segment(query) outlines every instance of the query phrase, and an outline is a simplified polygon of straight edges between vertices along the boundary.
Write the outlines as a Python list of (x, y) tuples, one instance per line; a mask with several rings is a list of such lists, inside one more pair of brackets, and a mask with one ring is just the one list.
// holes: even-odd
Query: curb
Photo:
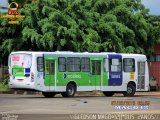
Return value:
[(40, 94), (40, 92), (29, 91), (17, 90), (13, 90), (9, 91), (0, 91), (0, 94), (16, 94), (29, 95), (33, 95)]
[[(24, 95), (41, 95), (41, 92), (33, 91), (18, 90), (11, 90), (9, 91), (0, 91), (0, 94), (14, 94), (17, 95), (15, 94), (19, 95), (17, 94)], [(99, 96), (103, 96), (102, 92), (88, 92), (90, 93), (86, 92), (77, 92), (78, 97), (79, 96), (83, 96), (86, 95), (89, 96), (87, 95)], [(160, 91), (152, 91), (150, 92), (138, 92), (134, 95), (160, 95)]]
[(14, 94), (14, 91), (0, 91), (0, 94)]

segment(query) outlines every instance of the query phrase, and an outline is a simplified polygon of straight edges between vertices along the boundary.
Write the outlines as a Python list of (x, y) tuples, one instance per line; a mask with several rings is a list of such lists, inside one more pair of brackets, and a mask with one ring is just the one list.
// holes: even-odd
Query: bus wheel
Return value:
[(133, 97), (136, 91), (136, 89), (134, 85), (130, 84), (128, 84), (127, 89), (127, 91), (123, 92), (123, 95), (127, 97)]
[(114, 95), (114, 92), (110, 91), (103, 91), (103, 94), (106, 96), (110, 97)]
[(55, 96), (57, 94), (53, 92), (42, 92), (43, 96), (47, 98), (51, 98)]
[(73, 97), (75, 95), (76, 89), (75, 85), (71, 84), (68, 84), (66, 90), (66, 92), (62, 92), (61, 95), (64, 97)]

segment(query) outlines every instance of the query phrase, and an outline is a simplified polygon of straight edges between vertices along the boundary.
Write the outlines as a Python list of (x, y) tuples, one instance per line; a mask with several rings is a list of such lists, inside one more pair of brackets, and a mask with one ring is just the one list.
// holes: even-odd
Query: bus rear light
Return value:
[(16, 79), (19, 81), (23, 81), (25, 79)]
[(6, 74), (6, 78), (8, 78), (9, 79), (11, 75), (10, 74)]
[(34, 74), (35, 73), (31, 72), (31, 82), (34, 82)]

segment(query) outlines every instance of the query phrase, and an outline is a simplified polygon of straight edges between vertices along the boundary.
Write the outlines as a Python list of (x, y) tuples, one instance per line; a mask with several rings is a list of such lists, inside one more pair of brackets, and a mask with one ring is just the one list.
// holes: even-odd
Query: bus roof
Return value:
[(96, 57), (104, 57), (106, 58), (109, 54), (113, 54), (122, 55), (122, 57), (136, 57), (134, 56), (139, 57), (146, 57), (145, 55), (141, 54), (130, 54), (122, 53), (108, 52), (93, 53), (85, 52), (79, 52), (65, 51), (60, 51), (50, 52), (32, 51), (17, 51), (15, 52), (11, 52), (11, 54), (25, 54), (23, 53), (32, 54), (44, 54), (46, 56), (54, 55), (59, 56), (69, 56), (76, 57), (74, 56), (81, 57), (79, 56), (84, 57), (93, 57), (91, 56)]

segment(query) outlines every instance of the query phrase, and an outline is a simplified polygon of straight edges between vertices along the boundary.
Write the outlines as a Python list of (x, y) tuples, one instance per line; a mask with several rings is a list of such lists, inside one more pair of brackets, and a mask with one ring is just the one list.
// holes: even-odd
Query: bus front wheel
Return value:
[(136, 89), (134, 85), (130, 84), (128, 84), (127, 89), (127, 91), (123, 92), (123, 95), (127, 97), (133, 97), (136, 91)]
[(64, 97), (73, 97), (75, 95), (76, 89), (75, 85), (71, 84), (68, 84), (66, 88), (66, 92), (62, 92), (61, 95)]
[(110, 91), (103, 91), (103, 93), (105, 96), (110, 97), (114, 95), (114, 92)]
[(51, 98), (55, 96), (57, 94), (53, 92), (42, 92), (43, 96), (47, 98)]

